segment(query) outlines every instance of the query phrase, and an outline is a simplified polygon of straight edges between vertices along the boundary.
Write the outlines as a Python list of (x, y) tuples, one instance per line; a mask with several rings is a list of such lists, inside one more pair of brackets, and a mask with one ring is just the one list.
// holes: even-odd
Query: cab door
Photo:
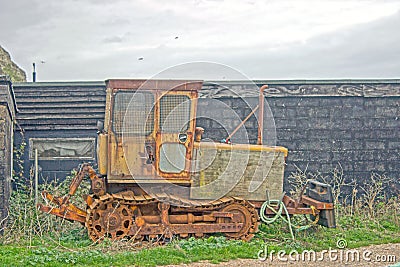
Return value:
[(157, 142), (156, 157), (158, 161), (157, 164), (160, 176), (166, 179), (172, 179), (180, 181), (185, 181), (189, 180), (190, 162), (192, 156), (193, 136), (195, 124), (194, 117), (195, 111), (196, 93), (189, 91), (171, 91), (160, 95), (159, 102), (158, 119)]
[(124, 180), (132, 182), (140, 180), (147, 180), (156, 178), (156, 172), (154, 166), (154, 154), (152, 152), (155, 141), (154, 126), (154, 110), (155, 96), (153, 92), (149, 91), (116, 90), (113, 95), (113, 102), (111, 128), (109, 134), (110, 141), (108, 151), (110, 151), (109, 160), (109, 180)]

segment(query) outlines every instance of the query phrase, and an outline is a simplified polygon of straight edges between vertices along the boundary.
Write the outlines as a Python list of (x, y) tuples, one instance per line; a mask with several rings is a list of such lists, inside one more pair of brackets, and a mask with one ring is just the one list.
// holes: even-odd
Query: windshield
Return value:
[(112, 121), (112, 128), (114, 133), (118, 136), (126, 135), (127, 136), (147, 136), (154, 130), (154, 97), (152, 93), (146, 92), (126, 92), (120, 91), (115, 94), (114, 101)]

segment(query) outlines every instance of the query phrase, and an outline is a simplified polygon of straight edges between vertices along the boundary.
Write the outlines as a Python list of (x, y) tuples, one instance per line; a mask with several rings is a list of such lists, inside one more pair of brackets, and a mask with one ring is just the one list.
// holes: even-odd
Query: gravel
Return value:
[[(371, 246), (354, 249), (335, 250), (336, 252), (332, 249), (331, 259), (327, 253), (322, 257), (320, 252), (316, 253), (315, 260), (309, 260), (307, 256), (305, 256), (303, 261), (300, 253), (299, 260), (289, 260), (289, 254), (281, 258), (287, 259), (287, 261), (280, 261), (276, 255), (272, 262), (269, 258), (264, 261), (256, 259), (239, 259), (217, 264), (213, 264), (206, 261), (187, 264), (175, 265), (168, 265), (168, 267), (233, 267), (256, 266), (290, 266), (294, 267), (309, 266), (358, 266), (393, 266), (400, 267), (400, 243), (394, 244), (372, 245)], [(295, 258), (296, 253), (292, 253), (293, 258)], [(357, 254), (360, 256), (358, 260)], [(323, 260), (318, 260), (322, 258)]]

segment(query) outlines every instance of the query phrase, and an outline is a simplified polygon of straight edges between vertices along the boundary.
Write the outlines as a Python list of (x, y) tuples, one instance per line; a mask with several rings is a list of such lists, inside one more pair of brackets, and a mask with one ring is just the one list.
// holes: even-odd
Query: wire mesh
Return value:
[(154, 130), (154, 96), (152, 93), (144, 92), (118, 92), (115, 96), (113, 111), (113, 131), (118, 136), (122, 136), (123, 133), (126, 136), (147, 136)]
[(190, 116), (190, 98), (186, 96), (182, 95), (166, 95), (161, 98), (160, 103), (160, 128), (162, 132), (169, 133), (173, 133), (182, 132), (187, 130), (189, 126)]

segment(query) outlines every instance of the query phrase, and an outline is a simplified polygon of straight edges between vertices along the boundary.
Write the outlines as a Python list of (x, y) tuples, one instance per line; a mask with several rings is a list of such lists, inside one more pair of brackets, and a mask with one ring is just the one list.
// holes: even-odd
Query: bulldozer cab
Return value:
[(190, 171), (194, 137), (196, 111), (198, 91), (202, 85), (202, 81), (150, 80), (106, 80), (107, 89), (106, 112), (104, 131), (99, 134), (98, 149), (98, 161), (100, 173), (106, 175), (109, 183), (135, 183), (139, 181), (143, 183), (150, 183), (165, 182), (165, 179), (174, 183), (190, 183)]

